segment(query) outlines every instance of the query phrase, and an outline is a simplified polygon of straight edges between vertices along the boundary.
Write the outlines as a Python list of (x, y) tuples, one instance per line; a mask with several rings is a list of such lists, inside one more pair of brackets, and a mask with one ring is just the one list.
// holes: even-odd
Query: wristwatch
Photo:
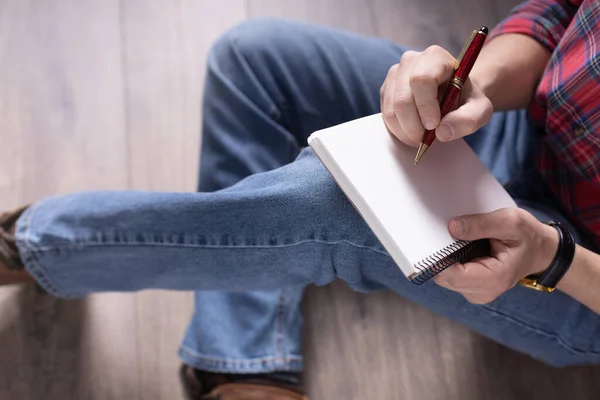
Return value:
[(575, 250), (575, 242), (573, 236), (567, 227), (559, 222), (554, 221), (550, 221), (546, 223), (557, 230), (559, 237), (559, 242), (557, 251), (549, 267), (542, 273), (528, 276), (520, 280), (519, 283), (524, 286), (536, 290), (546, 292), (552, 292), (570, 267), (574, 258)]

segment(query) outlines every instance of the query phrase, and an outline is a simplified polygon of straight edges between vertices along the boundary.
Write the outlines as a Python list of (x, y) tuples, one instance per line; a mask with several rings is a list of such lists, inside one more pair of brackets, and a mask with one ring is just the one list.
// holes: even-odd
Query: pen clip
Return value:
[(454, 70), (458, 69), (459, 66), (464, 56), (471, 44), (475, 36), (478, 32), (477, 30), (474, 30), (471, 35), (469, 39), (465, 44), (459, 55), (456, 60), (454, 66)]

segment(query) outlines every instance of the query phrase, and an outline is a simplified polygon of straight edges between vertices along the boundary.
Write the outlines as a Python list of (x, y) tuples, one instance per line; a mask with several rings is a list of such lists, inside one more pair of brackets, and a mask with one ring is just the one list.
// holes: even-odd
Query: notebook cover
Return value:
[(447, 223), (451, 218), (465, 214), (489, 212), (500, 208), (516, 206), (513, 200), (465, 142), (461, 139), (446, 143), (435, 142), (421, 162), (415, 167), (414, 160), (416, 150), (401, 143), (388, 132), (380, 113), (312, 133), (307, 142), (357, 209), (404, 274), (409, 277), (418, 272), (416, 264), (455, 242), (447, 230)]

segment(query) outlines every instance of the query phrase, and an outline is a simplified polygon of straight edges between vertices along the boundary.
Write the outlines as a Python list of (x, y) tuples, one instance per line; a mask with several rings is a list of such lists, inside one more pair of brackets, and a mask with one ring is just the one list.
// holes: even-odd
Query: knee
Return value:
[(293, 45), (295, 36), (294, 32), (299, 32), (301, 23), (273, 18), (257, 18), (244, 21), (236, 25), (219, 37), (212, 47), (209, 53), (209, 61), (214, 60), (220, 63), (227, 62), (238, 62), (242, 58), (245, 60), (252, 60), (263, 59), (267, 56), (277, 54), (283, 54), (288, 47)]
[(285, 170), (289, 176), (279, 177), (283, 182), (291, 182), (292, 190), (285, 192), (288, 197), (280, 200), (295, 205), (296, 210), (303, 215), (308, 215), (313, 219), (310, 223), (321, 227), (323, 231), (330, 230), (344, 239), (353, 239), (370, 235), (370, 231), (356, 210), (335, 181), (310, 148), (305, 148), (297, 159)]

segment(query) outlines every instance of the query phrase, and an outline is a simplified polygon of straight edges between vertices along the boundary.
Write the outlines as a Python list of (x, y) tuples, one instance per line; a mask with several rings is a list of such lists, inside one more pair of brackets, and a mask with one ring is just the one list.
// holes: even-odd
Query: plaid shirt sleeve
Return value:
[(514, 33), (528, 35), (552, 52), (529, 108), (530, 120), (544, 130), (541, 152), (538, 159), (538, 169), (572, 221), (595, 238), (598, 251), (600, 248), (600, 102), (597, 95), (598, 82), (600, 82), (600, 47), (595, 43), (600, 37), (600, 9), (598, 0), (530, 0), (516, 7), (508, 18), (493, 31), (489, 38), (508, 33)]
[(510, 15), (494, 29), (488, 40), (500, 35), (510, 33), (515, 33), (527, 35), (535, 39), (552, 52), (555, 50), (559, 42), (576, 13), (583, 0), (530, 0), (522, 3), (513, 9)]

